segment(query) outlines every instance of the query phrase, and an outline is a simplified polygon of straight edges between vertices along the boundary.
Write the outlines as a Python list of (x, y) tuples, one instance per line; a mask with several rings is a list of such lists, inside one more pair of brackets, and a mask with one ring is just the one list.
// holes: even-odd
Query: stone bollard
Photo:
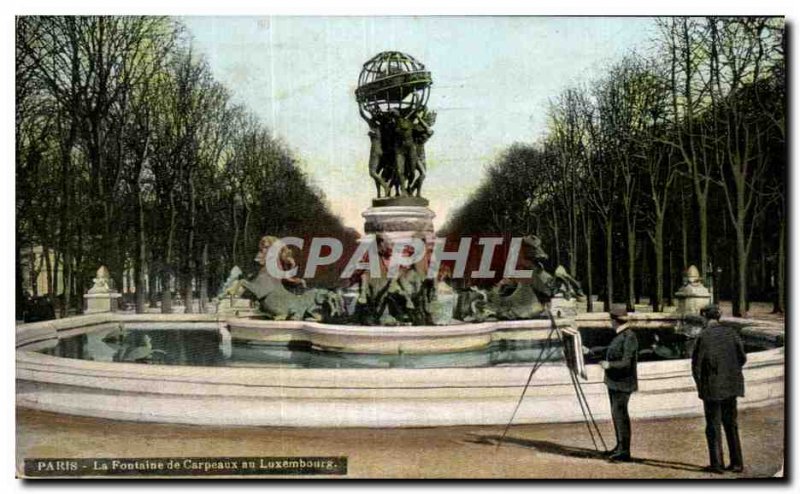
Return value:
[(84, 296), (86, 303), (86, 307), (85, 314), (108, 312), (113, 312), (117, 310), (118, 306), (118, 300), (122, 295), (111, 288), (110, 284), (111, 280), (109, 272), (105, 266), (101, 266), (98, 270), (94, 279), (94, 284)]
[(215, 311), (216, 314), (238, 317), (248, 317), (256, 314), (256, 310), (250, 300), (243, 298), (230, 296), (226, 296), (217, 300)]
[(566, 298), (562, 293), (558, 293), (551, 298), (550, 303), (550, 310), (555, 318), (564, 318), (573, 319), (576, 317), (578, 310), (578, 305), (577, 298), (574, 297), (570, 298)]
[(711, 299), (711, 293), (702, 283), (701, 277), (699, 271), (693, 264), (688, 269), (686, 273), (686, 284), (675, 293), (677, 309), (678, 314), (683, 315), (699, 315), (701, 309), (710, 303)]

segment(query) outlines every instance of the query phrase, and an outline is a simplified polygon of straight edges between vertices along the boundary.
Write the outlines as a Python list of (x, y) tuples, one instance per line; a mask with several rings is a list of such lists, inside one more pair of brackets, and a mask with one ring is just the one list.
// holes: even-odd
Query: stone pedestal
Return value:
[(382, 234), (386, 239), (409, 238), (422, 234), (426, 240), (433, 240), (434, 233), (433, 220), (435, 213), (426, 206), (407, 206), (398, 205), (394, 206), (374, 206), (361, 213), (365, 220), (365, 234)]
[(108, 312), (113, 312), (117, 310), (118, 306), (118, 300), (122, 295), (111, 288), (111, 280), (109, 272), (105, 266), (101, 266), (98, 270), (94, 279), (94, 284), (84, 296), (86, 303), (86, 307), (85, 314)]
[[(374, 236), (382, 263), (387, 263), (390, 259), (389, 253), (393, 252), (398, 243), (417, 243), (414, 239), (421, 240), (425, 246), (425, 253), (410, 267), (418, 276), (409, 276), (398, 273), (398, 277), (369, 279), (362, 287), (368, 300), (365, 305), (369, 311), (379, 311), (381, 314), (373, 313), (371, 317), (377, 317), (377, 323), (383, 325), (394, 325), (400, 322), (394, 316), (401, 314), (400, 318), (407, 323), (410, 318), (416, 325), (434, 324), (431, 304), (436, 298), (424, 293), (425, 287), (417, 281), (426, 276), (434, 246), (435, 236), (433, 224), (434, 213), (427, 207), (412, 197), (405, 198), (391, 198), (396, 205), (382, 206), (380, 200), (373, 201), (373, 206), (362, 213), (365, 220), (364, 230), (367, 236)], [(391, 296), (395, 304), (394, 313), (391, 308), (377, 309), (382, 304), (377, 304), (376, 299)], [(396, 204), (396, 199), (410, 200), (412, 204)], [(370, 301), (368, 293), (379, 294)], [(388, 269), (390, 264), (383, 264), (383, 269)]]
[(699, 315), (702, 308), (711, 303), (711, 293), (702, 283), (699, 271), (695, 266), (690, 266), (686, 273), (686, 281), (684, 286), (675, 293), (677, 313), (681, 315)]
[(382, 242), (385, 242), (385, 248), (390, 248), (395, 241), (409, 241), (413, 238), (418, 238), (424, 241), (427, 250), (425, 258), (416, 264), (417, 269), (424, 271), (428, 269), (429, 255), (432, 251), (435, 238), (433, 220), (435, 213), (425, 206), (374, 206), (361, 213), (365, 220), (364, 230), (367, 235), (373, 235)]

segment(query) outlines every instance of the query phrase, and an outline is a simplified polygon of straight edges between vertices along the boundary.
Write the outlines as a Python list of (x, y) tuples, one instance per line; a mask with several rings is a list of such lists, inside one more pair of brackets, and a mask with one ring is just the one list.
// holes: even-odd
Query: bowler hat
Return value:
[(612, 307), (609, 313), (612, 320), (623, 321), (627, 319), (627, 309), (623, 306), (615, 306), (617, 307)]

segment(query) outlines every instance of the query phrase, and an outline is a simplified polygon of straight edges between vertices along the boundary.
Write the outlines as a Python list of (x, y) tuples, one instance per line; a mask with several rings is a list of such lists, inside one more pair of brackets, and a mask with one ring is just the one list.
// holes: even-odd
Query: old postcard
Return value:
[(787, 252), (786, 36), (783, 17), (271, 16), (23, 16), (15, 17), (16, 89), (16, 471), (19, 478), (546, 479), (769, 479), (786, 474), (785, 335)]

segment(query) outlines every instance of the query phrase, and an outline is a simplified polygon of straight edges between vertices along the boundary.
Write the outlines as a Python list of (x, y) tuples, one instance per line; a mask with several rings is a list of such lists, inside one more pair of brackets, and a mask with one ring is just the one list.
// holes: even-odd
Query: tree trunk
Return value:
[(573, 278), (577, 279), (577, 271), (578, 239), (578, 231), (579, 227), (577, 213), (577, 209), (575, 206), (575, 199), (573, 194), (571, 211), (570, 232), (569, 270), (570, 274)]
[(737, 298), (737, 311), (733, 314), (738, 317), (746, 317), (747, 309), (747, 277), (748, 273), (746, 243), (745, 238), (744, 225), (741, 225), (742, 228), (736, 228), (736, 250), (738, 287), (736, 296)]
[(104, 202), (102, 219), (104, 226), (101, 243), (102, 243), (102, 263), (108, 267), (113, 283), (113, 288), (121, 292), (122, 288), (124, 272), (124, 265), (120, 263), (118, 254), (113, 246), (114, 239), (121, 235), (121, 231), (113, 231), (111, 226), (112, 220), (111, 206), (106, 202)]
[(703, 197), (702, 199), (698, 196), (699, 232), (700, 230), (700, 264), (699, 268), (701, 275), (701, 279), (705, 282), (707, 273), (706, 272), (708, 265), (708, 243), (707, 212), (707, 198)]
[(15, 316), (17, 320), (22, 320), (25, 307), (26, 298), (24, 294), (23, 277), (21, 248), (22, 242), (20, 239), (19, 229), (17, 229), (17, 239), (15, 243), (15, 277), (16, 293)]
[(71, 275), (71, 252), (68, 232), (69, 226), (69, 218), (68, 213), (70, 210), (71, 194), (69, 185), (70, 179), (71, 181), (68, 160), (70, 158), (61, 158), (68, 162), (62, 164), (62, 174), (63, 186), (62, 191), (64, 204), (62, 205), (60, 213), (60, 248), (62, 252), (63, 258), (62, 278), (64, 301), (61, 308), (60, 317), (65, 317), (71, 304), (71, 285), (70, 281)]
[(171, 292), (173, 264), (173, 244), (175, 232), (177, 211), (175, 210), (174, 197), (170, 196), (171, 209), (170, 220), (167, 242), (167, 249), (165, 255), (165, 263), (161, 278), (162, 284), (162, 302), (161, 313), (172, 313), (172, 296)]
[(36, 256), (34, 248), (35, 246), (31, 245), (29, 246), (31, 254), (29, 268), (29, 275), (31, 283), (31, 291), (32, 297), (38, 297), (38, 272), (36, 268)]
[[(235, 202), (233, 199), (231, 203), (232, 217), (232, 221), (234, 226), (234, 230), (233, 234), (231, 254), (232, 261), (234, 265), (238, 264), (238, 260), (237, 251), (238, 245), (239, 227), (238, 218), (236, 212), (236, 207)], [(232, 268), (232, 265), (227, 268)]]
[(152, 261), (149, 266), (148, 281), (148, 296), (149, 302), (148, 304), (150, 308), (156, 308), (157, 304), (158, 274)]
[(243, 225), (243, 248), (240, 257), (242, 257), (242, 266), (247, 266), (246, 258), (247, 254), (252, 247), (251, 247), (249, 239), (249, 231), (250, 209), (245, 204), (245, 217)]
[(554, 247), (555, 255), (554, 257), (556, 267), (561, 264), (560, 259), (560, 249), (559, 228), (557, 212), (554, 204), (552, 204), (551, 207), (553, 221), (552, 223), (552, 227), (554, 235)]
[(141, 191), (137, 181), (134, 192), (137, 198), (137, 216), (134, 245), (135, 249), (133, 260), (135, 291), (135, 309), (136, 313), (145, 313), (146, 294), (145, 269), (147, 260), (146, 258), (145, 217), (144, 208)]
[(150, 271), (147, 276), (147, 289), (148, 307), (153, 308), (158, 307), (158, 296), (156, 295), (158, 292), (158, 272), (154, 266), (150, 265)]
[(184, 305), (184, 313), (193, 313), (193, 283), (194, 279), (189, 272), (189, 267), (182, 277), (181, 287), (181, 291)]
[(627, 294), (626, 307), (628, 311), (635, 311), (635, 284), (636, 242), (636, 237), (635, 226), (628, 223), (627, 226), (627, 250), (628, 260), (627, 273), (628, 277), (627, 284)]
[(61, 315), (63, 317), (70, 315), (70, 311), (73, 306), (73, 269), (73, 261), (71, 257), (69, 245), (66, 249), (63, 255), (62, 270), (62, 279), (64, 300), (62, 308)]
[(113, 219), (112, 210), (112, 198), (106, 189), (103, 173), (107, 173), (106, 167), (110, 164), (105, 160), (104, 151), (106, 145), (101, 127), (101, 116), (93, 114), (90, 125), (92, 142), (90, 148), (89, 157), (96, 174), (96, 196), (94, 200), (99, 206), (99, 216), (94, 220), (100, 223), (99, 227), (95, 230), (100, 236), (100, 253), (101, 263), (108, 266), (115, 290), (121, 291), (123, 272), (117, 258), (116, 251), (113, 247), (113, 240), (119, 232), (114, 231), (112, 223)]
[(130, 268), (129, 266), (126, 266), (122, 269), (124, 269), (124, 274), (125, 292), (128, 297), (131, 293), (133, 281), (131, 277)]
[(592, 268), (592, 227), (591, 218), (587, 216), (584, 223), (585, 229), (584, 234), (586, 249), (586, 274), (587, 284), (586, 288), (587, 306), (587, 312), (593, 312), (593, 291)]
[(208, 309), (208, 244), (206, 241), (203, 245), (201, 261), (201, 265), (199, 283), (199, 313), (206, 313)]
[(147, 283), (148, 287), (148, 304), (149, 308), (157, 308), (159, 296), (161, 292), (160, 283), (160, 276), (162, 268), (161, 262), (164, 261), (157, 249), (158, 241), (157, 236), (160, 232), (156, 217), (152, 210), (150, 213), (151, 234), (148, 244), (148, 255), (146, 264), (148, 269)]
[(778, 244), (778, 249), (776, 273), (777, 292), (774, 304), (773, 313), (784, 313), (785, 309), (785, 271), (786, 267), (785, 258), (785, 233), (786, 225), (785, 218), (782, 214), (780, 217), (780, 224)]
[(759, 250), (760, 256), (759, 269), (758, 292), (760, 299), (765, 300), (769, 292), (768, 288), (769, 286), (767, 270), (767, 247), (766, 245), (764, 228), (760, 228), (759, 245)]
[(58, 252), (54, 252), (53, 257), (52, 278), (51, 293), (52, 291), (51, 299), (53, 302), (54, 315), (56, 318), (60, 317), (61, 310), (60, 307), (60, 301), (58, 297), (59, 287), (59, 278), (60, 256)]
[(187, 258), (187, 273), (186, 273), (184, 302), (186, 308), (184, 313), (190, 313), (194, 312), (193, 302), (194, 298), (193, 287), (193, 283), (197, 278), (196, 267), (195, 238), (196, 208), (196, 202), (194, 182), (193, 176), (190, 173), (189, 180), (190, 206), (189, 209), (189, 226), (187, 247), (186, 252)]
[(642, 295), (647, 291), (647, 285), (645, 279), (645, 274), (647, 267), (648, 258), (645, 249), (645, 245), (643, 245), (641, 254), (640, 255), (640, 274), (638, 278), (638, 282), (636, 287), (635, 300), (636, 304), (640, 304)]
[(78, 136), (80, 97), (79, 89), (81, 61), (79, 51), (79, 45), (74, 21), (69, 23), (70, 31), (70, 65), (71, 71), (70, 78), (71, 107), (69, 111), (69, 127), (66, 140), (61, 148), (61, 173), (63, 204), (60, 213), (60, 249), (63, 254), (63, 281), (64, 301), (61, 313), (62, 317), (67, 316), (73, 304), (73, 259), (71, 241), (71, 224), (75, 219), (75, 215), (72, 210), (73, 196), (72, 152)]
[(681, 193), (681, 230), (682, 250), (681, 269), (687, 269), (689, 266), (688, 243), (688, 223), (683, 193), (683, 190)]
[(655, 253), (656, 272), (655, 279), (655, 296), (652, 305), (654, 312), (660, 312), (663, 310), (664, 286), (664, 252), (663, 225), (664, 219), (661, 217), (656, 219), (653, 245)]
[(669, 255), (669, 267), (668, 271), (669, 275), (667, 278), (668, 284), (668, 290), (666, 296), (668, 306), (673, 306), (673, 294), (675, 291), (674, 284), (675, 278), (674, 273), (675, 273), (673, 260), (674, 256), (673, 253), (672, 246), (670, 246)]
[(75, 267), (73, 273), (75, 300), (76, 298), (76, 308), (79, 313), (83, 313), (83, 296), (85, 288), (84, 267), (83, 263), (84, 259), (83, 243), (84, 239), (84, 230), (82, 222), (78, 222), (76, 230), (76, 241), (74, 254)]
[(45, 264), (46, 275), (47, 285), (47, 293), (52, 307), (55, 307), (55, 295), (53, 289), (53, 279), (52, 264), (50, 256), (49, 247), (47, 246), (43, 246), (43, 256)]
[(606, 298), (604, 308), (606, 312), (610, 311), (613, 303), (613, 254), (612, 243), (613, 239), (612, 228), (612, 220), (610, 216), (605, 221), (605, 245), (606, 275)]
[(729, 268), (730, 273), (729, 280), (729, 287), (732, 304), (732, 315), (740, 314), (738, 303), (737, 290), (736, 283), (737, 277), (736, 258), (734, 255), (730, 255), (729, 258), (730, 263)]
[(161, 276), (162, 284), (161, 312), (167, 314), (172, 313), (172, 305), (171, 282), (171, 273), (164, 271)]

